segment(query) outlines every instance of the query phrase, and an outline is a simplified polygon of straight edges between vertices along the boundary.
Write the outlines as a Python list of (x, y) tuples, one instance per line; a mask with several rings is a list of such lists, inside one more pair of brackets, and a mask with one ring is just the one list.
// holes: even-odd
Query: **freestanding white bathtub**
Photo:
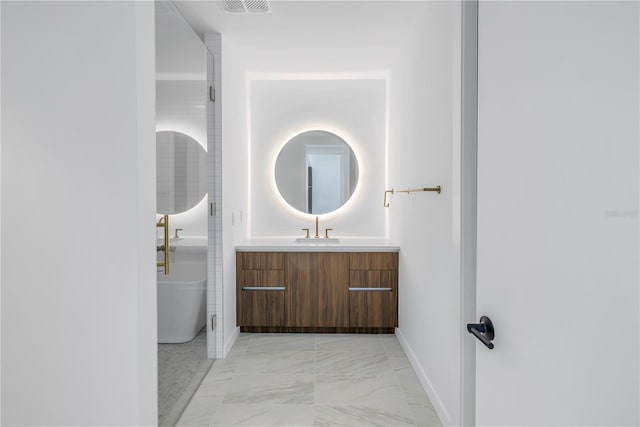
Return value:
[(158, 272), (158, 343), (183, 343), (192, 340), (206, 324), (206, 257), (201, 261), (197, 259), (170, 263), (170, 275)]

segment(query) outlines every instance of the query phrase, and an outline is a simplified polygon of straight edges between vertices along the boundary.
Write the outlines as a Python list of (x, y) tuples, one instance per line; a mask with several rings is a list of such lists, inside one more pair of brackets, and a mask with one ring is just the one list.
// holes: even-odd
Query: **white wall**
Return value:
[(202, 41), (182, 16), (172, 0), (157, 0), (156, 5), (156, 76), (158, 80), (206, 80), (206, 70), (204, 56), (204, 47)]
[(391, 81), (389, 183), (394, 188), (442, 186), (442, 193), (395, 194), (390, 197), (390, 236), (400, 244), (399, 284), (399, 336), (444, 425), (457, 425), (459, 421), (460, 399), (460, 349), (459, 232), (459, 172), (459, 107), (460, 5), (454, 2), (442, 3), (431, 2), (420, 31), (405, 48), (402, 65)]
[(320, 229), (333, 228), (333, 236), (384, 237), (386, 233), (385, 226), (385, 211), (380, 207), (385, 184), (386, 79), (364, 77), (348, 79), (332, 78), (329, 74), (327, 79), (306, 79), (302, 76), (281, 75), (279, 79), (265, 80), (251, 74), (249, 88), (250, 110), (249, 125), (250, 134), (249, 143), (250, 160), (248, 234), (249, 238), (260, 237), (304, 236), (301, 228), (313, 228), (315, 215), (300, 213), (283, 200), (275, 184), (275, 163), (281, 148), (294, 136), (309, 130), (326, 130), (343, 138), (352, 148), (360, 165), (358, 184), (356, 191), (344, 206), (332, 213), (319, 215)]
[[(1, 389), (2, 377), (2, 356), (1, 335), (2, 325), (1, 318), (2, 320), (1, 309), (2, 305), (1, 301), (2, 287), (2, 272), (0, 267), (0, 423), (2, 419), (2, 393)], [(1, 160), (2, 144), (2, 129), (1, 125), (2, 121), (2, 107), (1, 109), (2, 102), (0, 102), (0, 235), (1, 237), (2, 209), (1, 185), (2, 181), (2, 164)], [(0, 47), (2, 44), (1, 42), (2, 38), (2, 8), (0, 5)], [(2, 61), (1, 48), (0, 51), (0, 82), (2, 82)], [(0, 266), (2, 263), (1, 251), (2, 241), (0, 236)], [(1, 83), (0, 86), (0, 101), (2, 98), (2, 94)]]
[(235, 245), (246, 238), (246, 223), (244, 215), (247, 211), (248, 189), (247, 173), (248, 155), (246, 140), (246, 109), (244, 83), (245, 68), (234, 66), (235, 54), (232, 54), (233, 48), (226, 42), (226, 35), (221, 35), (221, 86), (219, 99), (221, 103), (221, 133), (222, 145), (221, 149), (222, 159), (220, 174), (222, 199), (222, 205), (220, 209), (222, 236), (222, 276), (223, 280), (222, 293), (223, 319), (222, 339), (223, 345), (222, 355), (226, 356), (236, 338), (239, 331), (236, 318), (236, 288)]
[(2, 222), (1, 226), (2, 300), (2, 423), (6, 425), (154, 425), (157, 419), (156, 374), (155, 242), (154, 31), (153, 3), (143, 2), (2, 2)]

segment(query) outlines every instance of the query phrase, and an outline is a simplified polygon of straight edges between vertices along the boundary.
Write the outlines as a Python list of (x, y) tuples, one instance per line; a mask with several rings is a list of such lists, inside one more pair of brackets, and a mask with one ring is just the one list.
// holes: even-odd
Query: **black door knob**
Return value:
[(495, 338), (495, 331), (492, 322), (490, 318), (486, 316), (482, 316), (480, 319), (480, 323), (476, 324), (467, 324), (467, 331), (472, 334), (486, 346), (490, 349), (494, 349), (494, 345), (491, 341)]

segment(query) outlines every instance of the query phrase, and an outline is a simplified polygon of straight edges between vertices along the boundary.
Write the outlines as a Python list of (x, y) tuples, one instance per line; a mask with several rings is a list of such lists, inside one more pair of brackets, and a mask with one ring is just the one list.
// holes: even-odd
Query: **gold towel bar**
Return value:
[(439, 195), (441, 192), (441, 186), (437, 185), (439, 186), (427, 188), (422, 188), (402, 190), (395, 190), (393, 189), (384, 191), (384, 200), (383, 205), (388, 208), (390, 206), (388, 200), (387, 195), (397, 193), (406, 193), (408, 194), (414, 192), (437, 192)]
[(169, 215), (164, 215), (156, 224), (157, 228), (163, 228), (163, 235), (164, 245), (158, 246), (156, 251), (164, 251), (164, 262), (157, 262), (157, 267), (164, 267), (164, 274), (167, 275), (169, 274), (169, 254), (170, 250), (169, 241)]

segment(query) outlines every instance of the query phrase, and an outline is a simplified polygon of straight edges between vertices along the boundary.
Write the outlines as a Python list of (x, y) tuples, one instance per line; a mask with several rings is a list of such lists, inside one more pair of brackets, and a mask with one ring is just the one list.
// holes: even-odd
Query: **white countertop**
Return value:
[(236, 246), (236, 252), (346, 252), (400, 252), (400, 247), (393, 242), (380, 238), (359, 238), (339, 237), (339, 243), (323, 243), (322, 238), (316, 239), (310, 238), (309, 242), (301, 243), (296, 243), (296, 237), (264, 238), (256, 238), (248, 240)]

